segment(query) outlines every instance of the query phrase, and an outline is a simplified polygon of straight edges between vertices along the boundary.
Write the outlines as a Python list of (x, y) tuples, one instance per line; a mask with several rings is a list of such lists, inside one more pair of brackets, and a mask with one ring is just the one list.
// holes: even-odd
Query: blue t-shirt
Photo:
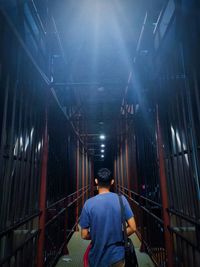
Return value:
[[(84, 205), (81, 215), (80, 220), (80, 224), (81, 228), (89, 228), (92, 242), (92, 247), (89, 254), (89, 259), (90, 267), (107, 267), (116, 262), (124, 258), (124, 247), (119, 243), (123, 241), (122, 231), (121, 214), (121, 210), (118, 195), (114, 193), (110, 192), (97, 195), (87, 200)], [(122, 197), (125, 210), (125, 216), (126, 220), (130, 219), (133, 215), (133, 213), (126, 198), (123, 195)]]

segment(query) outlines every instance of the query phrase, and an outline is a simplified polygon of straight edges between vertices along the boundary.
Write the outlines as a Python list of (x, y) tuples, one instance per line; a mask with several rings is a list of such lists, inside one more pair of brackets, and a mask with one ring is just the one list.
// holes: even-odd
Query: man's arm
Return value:
[(129, 236), (135, 232), (136, 230), (136, 223), (134, 217), (131, 217), (131, 218), (127, 220), (128, 225), (126, 229), (127, 233), (128, 237)]
[(91, 240), (90, 233), (89, 234), (90, 224), (89, 215), (87, 207), (87, 200), (86, 203), (85, 203), (81, 213), (80, 220), (81, 232), (81, 236), (82, 238), (87, 240)]
[(124, 205), (125, 218), (127, 222), (128, 225), (126, 231), (127, 231), (127, 235), (129, 236), (135, 232), (136, 230), (136, 224), (132, 210), (127, 200), (123, 195), (122, 197)]
[(89, 229), (86, 228), (84, 229), (85, 228), (81, 229), (81, 237), (86, 240), (91, 240), (90, 233), (89, 234)]

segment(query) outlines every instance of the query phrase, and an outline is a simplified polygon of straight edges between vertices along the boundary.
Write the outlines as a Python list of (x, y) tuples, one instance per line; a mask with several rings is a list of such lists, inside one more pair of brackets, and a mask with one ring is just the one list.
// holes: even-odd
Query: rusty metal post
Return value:
[(39, 221), (39, 225), (40, 233), (38, 242), (37, 259), (37, 267), (43, 267), (44, 259), (43, 254), (44, 248), (45, 234), (45, 230), (46, 210), (46, 191), (47, 177), (47, 173), (48, 153), (48, 120), (47, 107), (45, 113), (45, 120), (44, 139), (43, 155), (42, 160), (42, 172), (41, 176), (40, 195), (40, 201), (39, 206), (41, 213)]
[(123, 194), (124, 192), (124, 185), (125, 187), (124, 182), (124, 171), (123, 166), (124, 168), (123, 163), (123, 149), (122, 144), (123, 146), (123, 139), (121, 135), (120, 141), (121, 139), (120, 148), (120, 169), (121, 183), (123, 187)]
[(117, 183), (116, 178), (116, 159), (114, 159), (114, 170), (113, 177)]
[[(79, 140), (77, 140), (76, 158), (76, 184), (77, 198), (78, 200), (79, 195), (79, 191), (78, 193), (79, 187), (79, 172), (80, 164), (79, 166), (80, 157), (79, 159), (80, 154), (79, 147)], [(79, 211), (79, 207), (77, 202), (76, 209), (76, 221), (77, 225), (76, 227), (76, 231), (78, 231), (78, 225)]]
[[(126, 175), (126, 179), (127, 187), (129, 191), (128, 193), (130, 198), (131, 196), (131, 194), (130, 189), (131, 191), (130, 182), (130, 178), (129, 161), (129, 155), (128, 138), (129, 134), (128, 133), (128, 121), (127, 123), (128, 117), (128, 112), (126, 108), (125, 110), (125, 118), (126, 116), (125, 125), (126, 130), (125, 143), (125, 159)], [(131, 75), (130, 73), (129, 78)]]
[(131, 191), (130, 184), (130, 179), (129, 164), (129, 160), (128, 145), (128, 140), (126, 139), (128, 139), (126, 136), (125, 143), (125, 154), (126, 170), (127, 181), (129, 192), (129, 197), (131, 197), (131, 196), (130, 189)]
[(114, 160), (114, 169), (113, 178), (115, 182), (114, 185), (114, 191), (117, 192), (118, 188), (117, 187), (119, 184), (119, 179), (117, 171), (117, 166), (118, 168), (117, 163), (117, 155), (116, 158)]
[(121, 178), (120, 165), (120, 152), (119, 152), (117, 160), (117, 164), (118, 174), (118, 182), (119, 186), (122, 186)]
[[(83, 146), (82, 149), (82, 188), (84, 188), (85, 184), (85, 156), (84, 151), (85, 153), (84, 148)], [(82, 204), (81, 209), (84, 205), (84, 193), (82, 196)]]
[(92, 188), (91, 192), (91, 196), (94, 196), (94, 186), (95, 188), (94, 181), (94, 163), (92, 160), (90, 165), (91, 167), (91, 176), (90, 177), (91, 181), (90, 181)]
[(163, 218), (164, 226), (164, 230), (165, 246), (167, 257), (167, 267), (172, 267), (173, 265), (173, 242), (172, 237), (169, 231), (168, 226), (170, 226), (170, 217), (168, 211), (167, 212), (168, 207), (168, 203), (167, 184), (165, 170), (164, 156), (163, 147), (162, 136), (160, 126), (158, 110), (158, 104), (157, 107), (157, 149), (159, 161), (160, 184), (162, 200)]
[[(89, 185), (88, 184), (87, 177), (87, 152), (85, 152), (85, 180), (84, 178), (85, 186)], [(85, 202), (87, 198), (87, 192), (85, 193), (84, 202)]]

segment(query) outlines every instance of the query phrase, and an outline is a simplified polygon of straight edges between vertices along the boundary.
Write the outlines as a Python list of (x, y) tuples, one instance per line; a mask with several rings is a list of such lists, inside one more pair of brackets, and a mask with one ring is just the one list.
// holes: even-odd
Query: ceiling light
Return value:
[(104, 153), (106, 151), (103, 149), (102, 148), (101, 153)]
[(101, 144), (101, 147), (104, 148), (106, 146), (103, 144)]
[(104, 158), (104, 155), (101, 155), (101, 158)]
[(101, 140), (105, 140), (105, 135), (101, 134), (100, 137)]

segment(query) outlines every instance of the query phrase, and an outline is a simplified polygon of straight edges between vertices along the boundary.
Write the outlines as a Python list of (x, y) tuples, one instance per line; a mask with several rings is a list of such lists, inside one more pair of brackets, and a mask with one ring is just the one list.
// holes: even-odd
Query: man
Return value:
[[(90, 267), (124, 267), (124, 249), (122, 229), (121, 215), (121, 211), (119, 199), (117, 194), (110, 192), (110, 188), (114, 181), (111, 176), (111, 172), (106, 168), (101, 168), (98, 173), (98, 177), (95, 181), (98, 187), (98, 196), (93, 197), (86, 201), (82, 211), (80, 219), (81, 233), (82, 238), (88, 240), (92, 240), (92, 247), (89, 254), (89, 261)], [(126, 231), (128, 236), (136, 231), (136, 226), (132, 211), (125, 197), (123, 195), (122, 199), (125, 210), (125, 218), (127, 222), (127, 227)]]

